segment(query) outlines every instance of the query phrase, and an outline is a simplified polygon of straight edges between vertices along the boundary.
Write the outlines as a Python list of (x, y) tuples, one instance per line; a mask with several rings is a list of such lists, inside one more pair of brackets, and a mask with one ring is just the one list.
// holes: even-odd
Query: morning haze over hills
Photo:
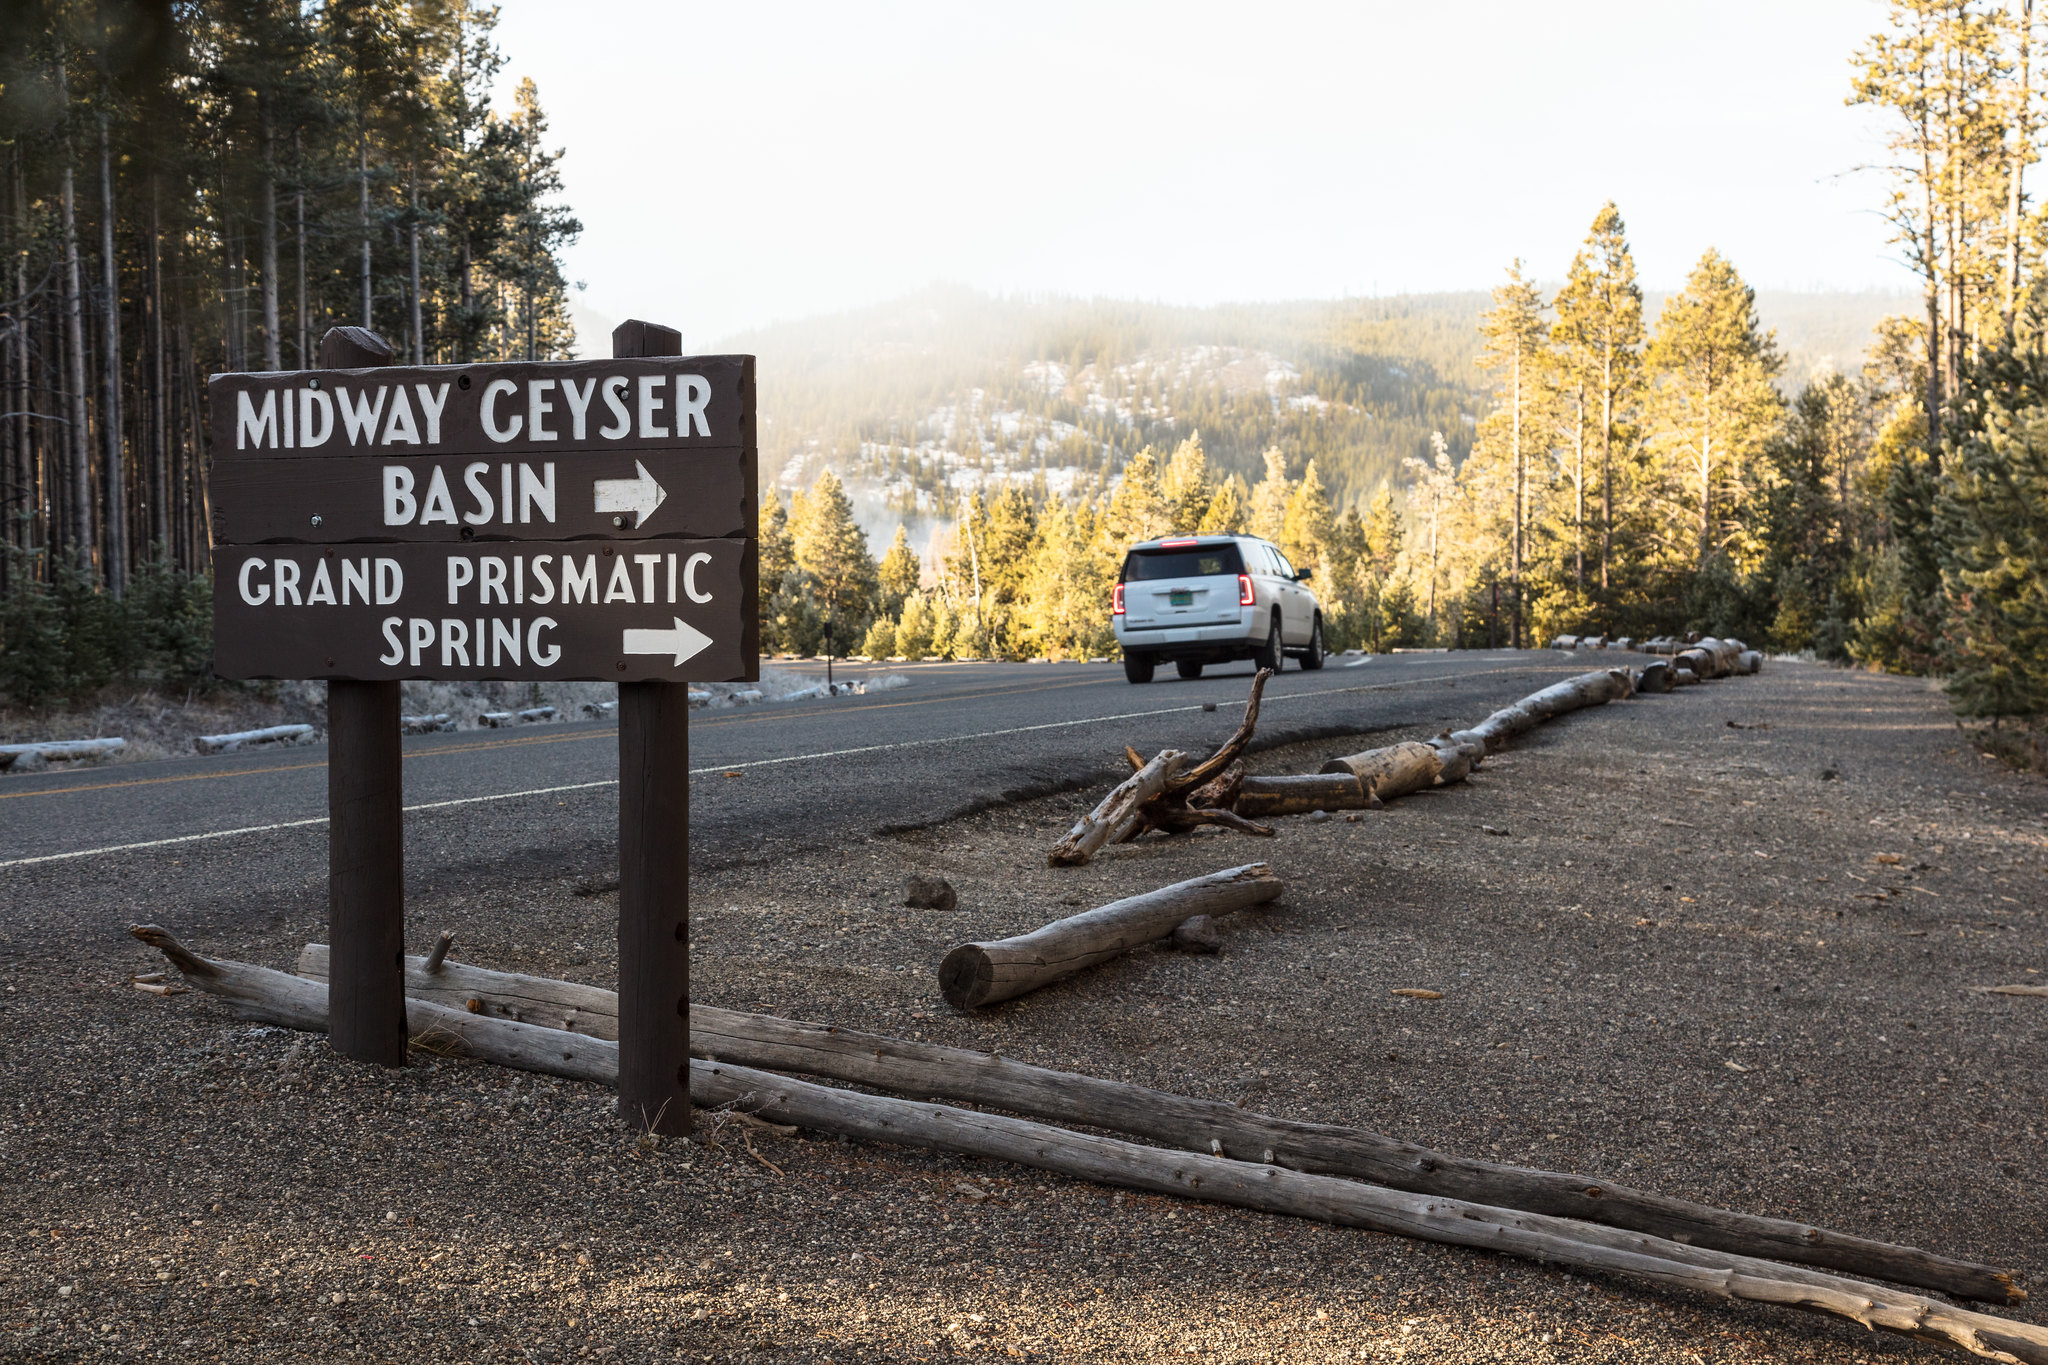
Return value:
[[(828, 467), (841, 476), (871, 543), (885, 545), (901, 521), (920, 551), (956, 513), (960, 495), (1043, 479), (1051, 494), (1099, 494), (1115, 484), (1125, 460), (1148, 445), (1162, 455), (1197, 430), (1214, 474), (1258, 482), (1263, 451), (1280, 445), (1297, 475), (1314, 458), (1337, 511), (1364, 504), (1383, 482), (1400, 491), (1403, 457), (1428, 458), (1435, 430), (1461, 462), (1499, 386), (1477, 364), (1480, 318), (1492, 304), (1485, 290), (1194, 307), (1130, 300), (992, 296), (964, 286), (937, 285), (868, 307), (772, 324), (721, 340), (707, 349), (758, 354), (761, 360), (763, 485), (806, 488)], [(1906, 292), (1758, 290), (1755, 307), (1785, 359), (1777, 381), (1788, 397), (1817, 375), (1859, 373), (1878, 321), (1917, 310), (1918, 298)], [(572, 305), (581, 354), (604, 354), (614, 320)], [(1671, 291), (1644, 291), (1644, 315), (1654, 321)]]

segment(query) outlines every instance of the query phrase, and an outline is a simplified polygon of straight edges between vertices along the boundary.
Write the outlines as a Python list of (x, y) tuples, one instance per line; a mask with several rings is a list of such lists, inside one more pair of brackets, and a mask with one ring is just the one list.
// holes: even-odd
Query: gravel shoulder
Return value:
[[(2038, 1167), (2048, 1108), (2048, 999), (1975, 994), (1969, 986), (2048, 982), (2048, 785), (1979, 757), (1922, 682), (1777, 663), (1762, 674), (1582, 712), (1534, 733), (1463, 786), (1406, 798), (1356, 821), (1287, 819), (1270, 842), (1224, 833), (1117, 848), (1084, 869), (1048, 869), (1043, 850), (1098, 793), (1053, 795), (925, 829), (698, 875), (693, 895), (694, 996), (699, 1000), (929, 1039), (1311, 1119), (1355, 1123), (1455, 1151), (1565, 1170), (2015, 1266), (2037, 1297), (2011, 1316), (2048, 1324), (2048, 1198)], [(158, 919), (203, 951), (286, 967), (324, 920), (323, 860), (258, 844), (197, 855), (274, 867), (269, 889), (156, 898), (134, 879), (37, 883), (95, 921), (74, 937), (43, 906), (0, 907), (0, 1358), (11, 1360), (435, 1361), (1059, 1359), (1826, 1362), (1962, 1359), (1955, 1353), (1822, 1320), (1394, 1238), (1096, 1187), (1016, 1167), (703, 1121), (698, 1141), (652, 1141), (620, 1130), (600, 1089), (427, 1055), (391, 1073), (335, 1060), (321, 1039), (240, 1023), (204, 995), (146, 996), (127, 977), (163, 965), (138, 944), (107, 953), (99, 919)], [(934, 969), (952, 943), (1016, 932), (1118, 896), (1251, 860), (1269, 862), (1290, 886), (1276, 907), (1229, 922), (1219, 957), (1149, 950), (969, 1018), (938, 1002)], [(479, 853), (414, 899), (413, 939), (450, 927), (465, 961), (613, 984), (606, 848), (589, 846), (583, 875)], [(950, 914), (899, 905), (907, 874), (945, 875), (961, 893)], [(1257, 754), (1257, 771), (1303, 771), (1351, 745), (1324, 739)]]

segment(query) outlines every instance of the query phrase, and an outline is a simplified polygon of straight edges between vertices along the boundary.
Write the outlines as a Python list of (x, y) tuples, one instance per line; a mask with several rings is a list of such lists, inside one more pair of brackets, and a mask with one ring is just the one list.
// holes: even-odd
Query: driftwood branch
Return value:
[(1196, 915), (1226, 913), (1277, 898), (1285, 887), (1264, 864), (1252, 864), (1188, 880), (1062, 919), (1030, 933), (998, 941), (962, 944), (949, 952), (939, 967), (939, 983), (946, 1002), (958, 1009), (972, 1009), (1018, 996), (1147, 943), (1168, 937), (1180, 923)]
[(1170, 795), (1184, 795), (1216, 778), (1237, 761), (1253, 737), (1260, 711), (1263, 688), (1272, 676), (1272, 670), (1260, 669), (1255, 675), (1239, 727), (1225, 743), (1209, 756), (1171, 781), (1167, 789)]
[(692, 1061), (692, 1102), (727, 1105), (773, 1121), (876, 1141), (1004, 1160), (1091, 1181), (1492, 1251), (1546, 1263), (1632, 1275), (1660, 1284), (1830, 1313), (1869, 1327), (1949, 1343), (1992, 1359), (2048, 1365), (2048, 1329), (1963, 1310), (1913, 1294), (1636, 1234), (1615, 1234), (1566, 1220), (1396, 1190), (1220, 1156), (1168, 1151), (994, 1114), (825, 1087), (725, 1062)]
[(1177, 750), (1166, 750), (1153, 758), (1107, 795), (1091, 812), (1081, 818), (1063, 839), (1052, 848), (1048, 860), (1052, 866), (1085, 865), (1097, 850), (1137, 823), (1139, 807), (1159, 796), (1183, 765), (1186, 756)]

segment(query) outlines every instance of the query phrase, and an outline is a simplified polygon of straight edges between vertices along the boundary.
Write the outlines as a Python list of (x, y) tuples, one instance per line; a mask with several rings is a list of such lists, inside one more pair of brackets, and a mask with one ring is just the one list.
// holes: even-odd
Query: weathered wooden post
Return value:
[[(330, 987), (330, 1044), (345, 1057), (392, 1066), (404, 1065), (407, 1047), (403, 967), (404, 936), (400, 682), (333, 679), (328, 684), (329, 907), (332, 960)], [(388, 365), (394, 349), (375, 333), (359, 327), (336, 327), (325, 333), (318, 350), (320, 369), (357, 369)]]
[[(687, 682), (644, 680), (619, 683), (620, 826), (619, 969), (619, 1114), (629, 1125), (684, 1136), (691, 1131), (688, 1038), (689, 743)], [(612, 332), (615, 359), (681, 355), (678, 330), (630, 319)]]

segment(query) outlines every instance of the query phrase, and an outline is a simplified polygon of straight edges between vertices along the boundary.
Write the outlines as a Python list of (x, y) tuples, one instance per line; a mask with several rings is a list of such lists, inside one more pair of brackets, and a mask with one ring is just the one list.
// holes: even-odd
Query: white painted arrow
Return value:
[(665, 490), (646, 469), (644, 463), (636, 460), (637, 477), (630, 479), (600, 479), (594, 481), (595, 509), (596, 513), (635, 513), (635, 526), (642, 526), (666, 498)]
[(714, 642), (709, 637), (679, 618), (673, 618), (673, 629), (626, 629), (623, 633), (623, 652), (630, 654), (673, 655), (676, 668)]

